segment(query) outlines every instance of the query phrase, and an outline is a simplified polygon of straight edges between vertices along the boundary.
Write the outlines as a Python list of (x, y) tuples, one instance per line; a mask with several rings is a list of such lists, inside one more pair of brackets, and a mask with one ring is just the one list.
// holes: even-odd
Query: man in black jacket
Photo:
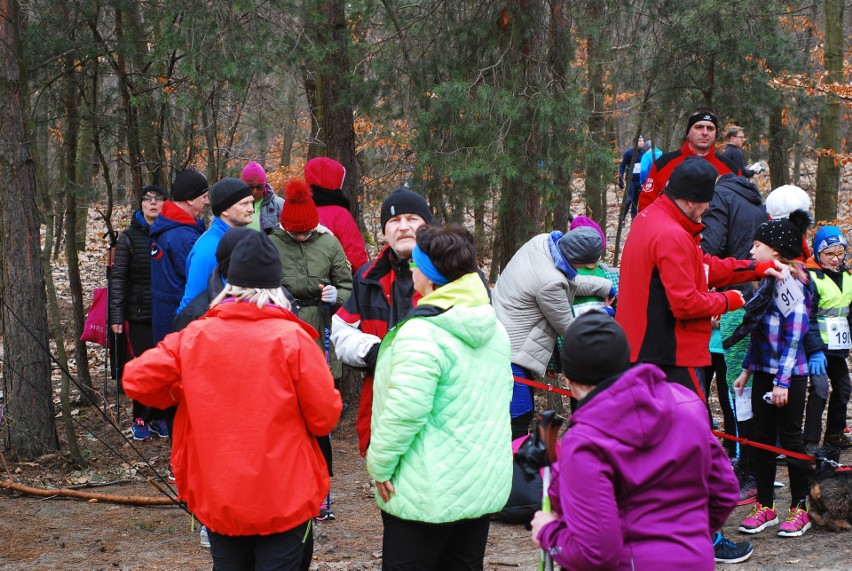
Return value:
[(726, 149), (719, 155), (737, 167), (745, 178), (751, 178), (754, 174), (758, 174), (763, 171), (763, 167), (758, 162), (752, 165), (746, 166), (742, 150), (742, 146), (746, 139), (743, 129), (735, 124), (727, 128), (725, 133)]
[[(768, 217), (758, 188), (745, 177), (728, 174), (718, 178), (709, 211), (703, 217), (704, 229), (701, 234), (701, 246), (705, 253), (721, 258), (732, 257), (739, 259), (749, 259), (755, 231)], [(737, 422), (731, 405), (728, 387), (732, 385), (741, 369), (742, 360), (750, 338), (746, 337), (721, 354), (712, 352), (713, 370), (716, 376), (719, 399), (723, 414), (726, 433), (748, 438), (751, 430), (751, 420)], [(753, 502), (756, 495), (756, 486), (752, 475), (751, 450), (748, 446), (741, 446), (737, 473), (741, 484), (740, 505)], [(723, 336), (727, 337), (743, 322), (744, 310), (724, 314), (715, 324)], [(741, 291), (747, 302), (755, 293), (755, 282), (748, 282), (730, 287)], [(736, 456), (736, 444), (726, 439), (725, 446), (730, 457)], [(711, 376), (705, 375), (708, 385)]]

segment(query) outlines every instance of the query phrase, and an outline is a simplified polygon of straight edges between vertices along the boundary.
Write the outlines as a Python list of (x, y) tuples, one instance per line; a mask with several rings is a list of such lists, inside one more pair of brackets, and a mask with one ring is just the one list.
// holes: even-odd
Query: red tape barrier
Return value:
[(537, 382), (529, 379), (513, 376), (514, 381), (542, 390), (555, 393), (573, 398), (573, 395), (570, 391), (557, 387), (543, 383)]
[(815, 457), (802, 453), (795, 452), (783, 449), (778, 447), (757, 442), (727, 434), (719, 431), (713, 430), (714, 435), (721, 438), (738, 442), (745, 445), (763, 449), (778, 454), (783, 454), (787, 456), (807, 461), (816, 461)]
[[(735, 441), (741, 444), (762, 449), (779, 454), (783, 454), (789, 457), (795, 458), (807, 461), (815, 461), (814, 457), (806, 454), (794, 452), (774, 446), (752, 441), (744, 438), (738, 437), (714, 430), (712, 431), (714, 435), (721, 438)], [(513, 376), (514, 381), (542, 390), (572, 397), (572, 392), (561, 388), (524, 378)]]

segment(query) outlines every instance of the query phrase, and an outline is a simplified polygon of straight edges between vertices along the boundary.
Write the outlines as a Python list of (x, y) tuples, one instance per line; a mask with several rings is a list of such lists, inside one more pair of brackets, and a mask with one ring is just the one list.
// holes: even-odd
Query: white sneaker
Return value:
[(205, 548), (209, 549), (211, 547), (209, 539), (208, 532), (206, 526), (202, 525), (200, 529), (200, 545)]

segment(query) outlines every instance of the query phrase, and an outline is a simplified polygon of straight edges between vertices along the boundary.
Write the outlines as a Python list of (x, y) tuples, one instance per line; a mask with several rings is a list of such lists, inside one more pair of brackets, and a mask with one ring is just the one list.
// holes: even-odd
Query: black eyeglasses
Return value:
[(160, 195), (152, 195), (148, 194), (142, 197), (142, 202), (150, 202), (155, 203), (160, 202), (166, 200)]

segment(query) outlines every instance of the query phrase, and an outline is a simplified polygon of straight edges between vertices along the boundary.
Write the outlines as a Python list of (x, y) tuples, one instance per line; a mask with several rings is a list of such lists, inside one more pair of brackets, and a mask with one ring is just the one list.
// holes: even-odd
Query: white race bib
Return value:
[(846, 317), (826, 317), (825, 320), (828, 336), (828, 341), (827, 346), (829, 350), (835, 350), (852, 349), (852, 337), (850, 337), (850, 330), (849, 323)]
[(640, 174), (641, 170), (641, 163), (639, 162), (635, 162), (633, 168), (633, 174)]
[(776, 305), (785, 317), (789, 316), (794, 310), (798, 304), (804, 301), (804, 293), (802, 288), (796, 283), (795, 279), (791, 277), (776, 281), (774, 295), (774, 300)]

